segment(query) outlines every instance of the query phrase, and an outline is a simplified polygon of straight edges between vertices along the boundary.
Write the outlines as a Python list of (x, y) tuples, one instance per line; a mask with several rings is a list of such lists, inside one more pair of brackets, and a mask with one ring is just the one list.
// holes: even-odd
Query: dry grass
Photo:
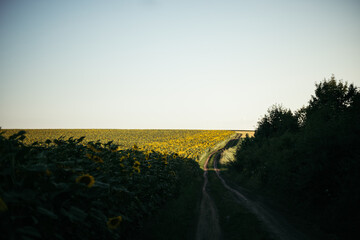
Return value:
[(242, 134), (241, 138), (245, 138), (246, 136), (247, 133), (249, 136), (249, 137), (253, 137), (254, 136), (254, 132), (256, 131), (250, 130), (236, 130), (235, 133)]

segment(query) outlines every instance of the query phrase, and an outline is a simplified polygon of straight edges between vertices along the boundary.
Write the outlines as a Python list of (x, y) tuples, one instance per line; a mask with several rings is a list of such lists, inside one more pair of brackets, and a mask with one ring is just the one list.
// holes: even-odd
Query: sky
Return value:
[(258, 121), (273, 104), (280, 104), (295, 111), (308, 103), (317, 83), (334, 75), (338, 79), (360, 86), (360, 0), (304, 0), (300, 1), (220, 0), (120, 0), (116, 1), (66, 0), (58, 1), (46, 0), (1, 0), (0, 5), (0, 125), (3, 129), (10, 128), (92, 128), (137, 129), (255, 129)]

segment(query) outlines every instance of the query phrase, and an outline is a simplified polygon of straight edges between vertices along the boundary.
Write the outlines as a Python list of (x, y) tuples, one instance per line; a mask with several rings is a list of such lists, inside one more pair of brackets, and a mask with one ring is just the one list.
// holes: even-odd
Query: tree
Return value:
[(294, 116), (290, 109), (286, 109), (280, 105), (274, 105), (268, 109), (268, 113), (258, 122), (258, 127), (255, 132), (255, 137), (260, 138), (267, 138), (280, 135), (286, 132), (295, 132), (298, 128), (298, 122), (296, 116)]
[(341, 239), (353, 239), (360, 236), (360, 232), (356, 226), (360, 223), (360, 174), (360, 123), (360, 91), (352, 84), (336, 80), (333, 75), (331, 78), (316, 84), (315, 94), (311, 96), (308, 105), (293, 113), (279, 105), (272, 106), (258, 123), (254, 138), (244, 140), (237, 153), (237, 160), (233, 165), (240, 174), (242, 182), (251, 187), (270, 192), (294, 206), (304, 212), (308, 212), (310, 217), (315, 217), (318, 225), (326, 232), (333, 233)]
[(352, 83), (349, 86), (347, 82), (343, 83), (342, 81), (337, 82), (333, 74), (329, 80), (324, 79), (324, 81), (316, 85), (315, 96), (313, 95), (311, 96), (311, 100), (309, 101), (309, 105), (306, 110), (307, 119), (311, 118), (313, 114), (322, 119), (320, 120), (329, 120), (335, 118), (340, 115), (353, 104), (354, 100), (358, 97), (359, 93)]

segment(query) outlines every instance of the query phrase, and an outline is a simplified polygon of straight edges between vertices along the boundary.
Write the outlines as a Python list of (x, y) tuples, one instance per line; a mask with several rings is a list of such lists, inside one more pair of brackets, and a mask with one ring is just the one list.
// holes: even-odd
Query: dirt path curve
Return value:
[[(255, 200), (250, 199), (247, 194), (241, 187), (234, 185), (234, 187), (230, 187), (221, 175), (220, 171), (217, 167), (217, 162), (215, 157), (214, 164), (214, 169), (219, 179), (222, 183), (224, 187), (234, 194), (238, 203), (247, 208), (251, 212), (257, 216), (260, 221), (266, 226), (268, 230), (276, 239), (287, 240), (305, 240), (309, 238), (289, 224), (281, 215), (274, 210), (270, 209), (260, 202)], [(222, 151), (223, 149), (218, 150)]]
[(197, 240), (216, 240), (221, 239), (221, 232), (217, 210), (214, 202), (209, 195), (206, 190), (208, 182), (208, 168), (207, 168), (209, 160), (217, 151), (215, 151), (209, 155), (204, 164), (204, 172), (203, 176), (204, 178), (204, 182), (202, 190), (202, 198), (200, 208), (199, 218), (198, 223), (196, 237)]

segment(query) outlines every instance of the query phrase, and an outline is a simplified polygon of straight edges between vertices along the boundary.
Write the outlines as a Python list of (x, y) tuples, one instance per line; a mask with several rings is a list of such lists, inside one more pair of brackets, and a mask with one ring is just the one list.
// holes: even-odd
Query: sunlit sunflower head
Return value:
[(122, 217), (120, 216), (116, 216), (118, 217), (109, 218), (108, 222), (107, 223), (108, 228), (112, 230), (113, 230), (119, 227), (122, 221)]
[(121, 147), (119, 146), (117, 146), (116, 149), (111, 149), (112, 152), (117, 152), (121, 150)]
[(94, 177), (89, 174), (86, 174), (82, 175), (76, 178), (76, 183), (79, 183), (84, 184), (89, 188), (91, 188), (94, 184), (95, 182)]

